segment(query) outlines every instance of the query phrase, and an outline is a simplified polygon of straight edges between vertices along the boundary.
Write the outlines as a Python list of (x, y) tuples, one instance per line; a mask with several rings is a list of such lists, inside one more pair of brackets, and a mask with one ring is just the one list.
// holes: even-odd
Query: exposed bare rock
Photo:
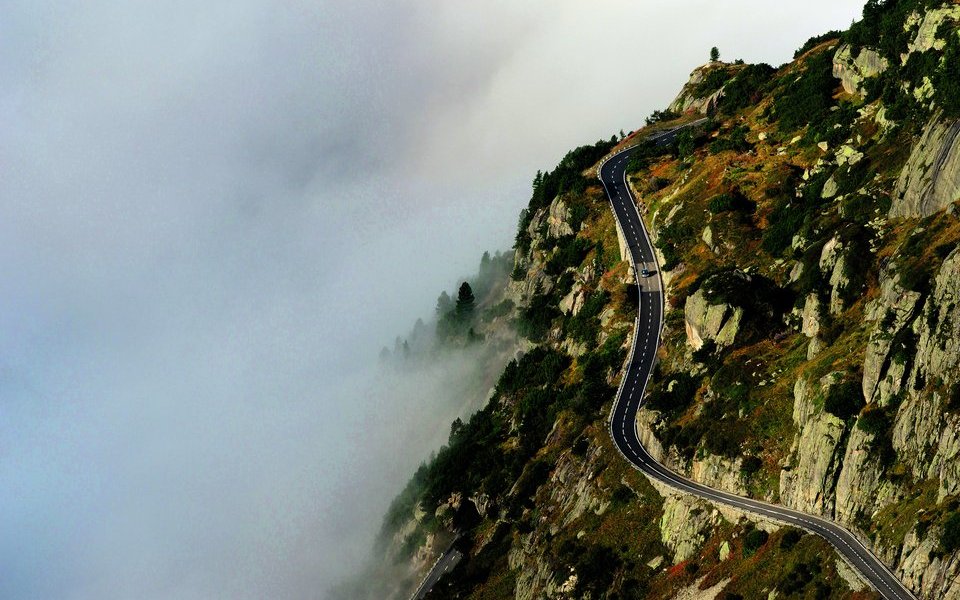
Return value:
[(540, 508), (539, 527), (532, 532), (521, 536), (520, 543), (514, 543), (508, 556), (510, 567), (518, 572), (514, 593), (514, 598), (528, 600), (561, 597), (561, 589), (571, 576), (562, 565), (552, 565), (542, 554), (546, 536), (556, 535), (561, 528), (565, 527), (587, 512), (602, 514), (610, 507), (609, 494), (597, 486), (597, 476), (602, 468), (603, 451), (600, 446), (591, 446), (584, 457), (580, 458), (569, 452), (564, 453), (559, 460), (550, 480), (547, 501)]
[(480, 493), (468, 498), (474, 505), (478, 513), (482, 516), (486, 516), (488, 511), (491, 507), (491, 503), (489, 495), (485, 493)]
[(677, 97), (669, 106), (669, 110), (676, 112), (696, 112), (702, 114), (707, 114), (716, 108), (717, 103), (723, 96), (724, 91), (722, 87), (706, 96), (698, 96), (696, 92), (697, 87), (704, 81), (711, 71), (729, 68), (725, 63), (711, 62), (696, 68), (691, 74), (688, 82)]
[(701, 237), (704, 243), (712, 252), (716, 253), (716, 247), (714, 243), (714, 236), (713, 231), (710, 225), (707, 225), (703, 230)]
[(886, 59), (880, 56), (878, 52), (869, 48), (862, 48), (854, 59), (851, 45), (845, 44), (840, 46), (835, 54), (833, 64), (833, 75), (840, 80), (845, 91), (850, 94), (863, 95), (863, 83), (865, 79), (876, 77), (886, 71), (889, 65)]
[(919, 23), (919, 27), (913, 41), (908, 44), (908, 53), (901, 58), (905, 65), (909, 55), (915, 52), (925, 52), (932, 49), (939, 50), (943, 49), (945, 41), (936, 37), (941, 25), (947, 20), (960, 20), (960, 6), (946, 5), (939, 8), (926, 11)]
[(941, 532), (939, 528), (934, 528), (921, 538), (914, 527), (905, 537), (900, 556), (898, 571), (903, 582), (912, 589), (921, 591), (923, 598), (953, 599), (960, 598), (960, 578), (956, 575), (960, 569), (960, 552), (944, 557), (939, 557), (936, 552)]
[(858, 522), (858, 517), (870, 517), (877, 506), (882, 506), (895, 497), (897, 489), (886, 480), (882, 479), (883, 465), (878, 459), (874, 436), (854, 426), (850, 434), (836, 486), (835, 518), (841, 522), (852, 523)]
[(545, 238), (556, 238), (576, 233), (570, 224), (570, 210), (562, 199), (558, 196), (546, 207), (536, 211), (526, 230), (531, 240), (530, 248), (524, 253), (517, 252), (514, 256), (514, 268), (525, 275), (519, 280), (510, 279), (505, 291), (505, 296), (519, 306), (525, 305), (535, 293), (550, 293), (555, 283), (554, 279), (546, 274), (546, 265), (549, 258), (543, 250)]
[(706, 340), (712, 340), (719, 346), (729, 346), (734, 343), (738, 332), (744, 309), (726, 304), (711, 304), (706, 298), (702, 288), (687, 298), (684, 309), (685, 327), (688, 342), (695, 350), (701, 348)]
[(740, 467), (743, 459), (731, 460), (716, 455), (708, 454), (701, 458), (694, 460), (691, 466), (691, 475), (694, 480), (715, 488), (727, 490), (741, 495), (746, 494)]
[(576, 281), (571, 290), (559, 303), (559, 309), (565, 314), (570, 314), (575, 315), (579, 313), (586, 299), (586, 292), (582, 283)]
[(866, 320), (876, 322), (865, 352), (862, 387), (864, 398), (869, 402), (873, 401), (885, 405), (893, 395), (900, 391), (904, 374), (904, 366), (896, 363), (890, 359), (892, 345), (897, 333), (913, 321), (918, 303), (921, 297), (919, 293), (903, 289), (898, 285), (895, 265), (889, 265), (882, 275), (880, 283), (880, 295), (878, 299), (867, 306)]
[(691, 111), (705, 114), (717, 105), (716, 103), (722, 95), (722, 88), (705, 97), (698, 97), (695, 93), (696, 87), (702, 83), (711, 70), (724, 67), (721, 63), (709, 63), (695, 69), (691, 74), (688, 82), (668, 108), (674, 112), (686, 112)]
[[(960, 278), (960, 251), (955, 250), (944, 261), (935, 278), (932, 291), (914, 322), (917, 338), (915, 354), (911, 363), (902, 365), (901, 369), (911, 368), (909, 375), (904, 376), (902, 370), (894, 372), (902, 379), (914, 383), (905, 387), (906, 395), (897, 412), (893, 428), (893, 444), (900, 458), (909, 465), (915, 477), (920, 480), (934, 478), (939, 481), (939, 495), (941, 499), (945, 496), (960, 493), (960, 418), (943, 410), (945, 400), (939, 391), (926, 391), (922, 382), (937, 381), (941, 389), (951, 389), (960, 382)], [(865, 362), (865, 390), (868, 376), (875, 378), (878, 351), (872, 348), (883, 343), (882, 339), (875, 341), (873, 336)], [(897, 361), (889, 361), (892, 367), (900, 366)], [(900, 311), (893, 307), (892, 315), (899, 315)]]
[(795, 383), (793, 419), (799, 431), (794, 450), (794, 467), (781, 471), (780, 498), (784, 504), (803, 511), (817, 514), (830, 515), (833, 510), (833, 490), (835, 477), (840, 467), (843, 456), (843, 436), (845, 428), (843, 422), (835, 416), (824, 411), (814, 400), (814, 395), (827, 393), (829, 387), (839, 381), (839, 374), (831, 373), (821, 379), (818, 385), (812, 386), (802, 377)]
[(819, 261), (819, 266), (822, 272), (826, 273), (831, 272), (839, 259), (843, 248), (843, 244), (837, 237), (833, 237), (826, 243), (821, 251), (821, 255)]
[(814, 293), (810, 293), (806, 298), (802, 314), (802, 332), (808, 337), (812, 338), (817, 336), (820, 330), (820, 303), (818, 295)]
[(916, 354), (917, 370), (925, 379), (940, 378), (947, 386), (960, 381), (958, 369), (960, 365), (960, 251), (954, 250), (943, 262), (935, 279), (932, 293), (925, 303)]
[(841, 255), (834, 266), (830, 276), (829, 283), (831, 287), (831, 293), (829, 310), (831, 315), (837, 315), (843, 312), (845, 307), (844, 294), (844, 290), (850, 283), (847, 273), (847, 268), (846, 263), (847, 259), (846, 255)]
[(731, 579), (726, 579), (706, 589), (701, 589), (702, 582), (706, 577), (702, 577), (690, 585), (678, 591), (673, 600), (713, 600), (717, 598), (726, 587), (730, 583)]
[(669, 494), (664, 498), (663, 513), (660, 523), (661, 537), (663, 542), (673, 553), (673, 563), (677, 564), (696, 554), (709, 535), (711, 529), (718, 521), (719, 516), (710, 505), (695, 497), (687, 495)]
[(893, 218), (908, 218), (925, 217), (944, 209), (960, 198), (960, 133), (960, 120), (944, 120), (938, 113), (928, 122), (920, 139), (916, 144), (897, 181), (889, 214)]
[(568, 235), (572, 235), (574, 232), (569, 222), (570, 216), (570, 210), (561, 198), (557, 197), (549, 206), (545, 219), (547, 227), (547, 236), (557, 238)]
[(837, 567), (837, 573), (843, 581), (852, 591), (857, 592), (872, 589), (869, 584), (860, 577), (846, 561), (838, 557), (834, 563)]
[(653, 431), (653, 424), (658, 420), (658, 413), (649, 410), (645, 408), (641, 408), (637, 414), (637, 431), (639, 440), (643, 446), (653, 458), (671, 468), (676, 469), (679, 462), (669, 456), (656, 436)]
[(823, 341), (818, 337), (821, 327), (821, 303), (819, 297), (816, 293), (811, 293), (806, 297), (803, 310), (801, 314), (802, 323), (801, 330), (807, 337), (811, 338), (807, 351), (807, 359), (809, 360), (816, 356), (823, 348)]
[(821, 197), (824, 199), (830, 199), (835, 198), (839, 190), (839, 187), (834, 176), (832, 174), (824, 184), (821, 193)]

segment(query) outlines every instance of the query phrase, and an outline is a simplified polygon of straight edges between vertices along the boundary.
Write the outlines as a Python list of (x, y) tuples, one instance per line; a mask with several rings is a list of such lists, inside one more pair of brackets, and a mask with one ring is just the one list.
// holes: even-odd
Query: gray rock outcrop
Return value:
[(743, 316), (743, 309), (726, 304), (711, 304), (707, 299), (702, 288), (687, 298), (684, 310), (686, 335), (689, 344), (696, 350), (700, 349), (706, 340), (712, 340), (719, 346), (730, 346), (734, 344)]
[(723, 69), (727, 67), (722, 63), (714, 63), (710, 62), (697, 68), (691, 73), (689, 80), (680, 93), (668, 107), (670, 111), (681, 113), (686, 112), (694, 112), (706, 115), (715, 108), (718, 102), (723, 96), (725, 89), (721, 88), (704, 97), (697, 96), (695, 90), (706, 78), (711, 71), (719, 68)]
[(861, 48), (855, 59), (850, 45), (844, 44), (839, 47), (834, 56), (833, 65), (833, 75), (840, 80), (845, 91), (850, 94), (857, 95), (863, 95), (863, 83), (866, 79), (875, 77), (886, 71), (889, 66), (888, 61), (871, 48)]
[(945, 46), (945, 41), (937, 37), (941, 25), (948, 20), (960, 20), (960, 6), (950, 5), (945, 5), (941, 7), (926, 11), (921, 19), (918, 14), (919, 26), (913, 41), (908, 44), (907, 53), (901, 57), (903, 64), (906, 64), (909, 55), (915, 52), (925, 52), (929, 50), (940, 50)]
[(783, 503), (802, 511), (830, 516), (834, 510), (833, 483), (843, 459), (843, 441), (845, 426), (839, 418), (823, 410), (815, 400), (816, 395), (825, 395), (831, 386), (838, 382), (839, 374), (831, 373), (812, 385), (801, 377), (794, 386), (794, 401), (793, 420), (799, 432), (793, 448), (794, 468), (782, 470), (780, 484), (780, 498)]
[(570, 211), (565, 202), (558, 196), (549, 206), (545, 218), (548, 237), (557, 238), (574, 234), (573, 228), (569, 222), (570, 218)]
[(893, 195), (889, 216), (895, 218), (922, 218), (938, 212), (960, 199), (960, 120), (943, 120), (938, 113), (928, 122), (920, 139), (916, 144), (898, 179)]
[(884, 272), (880, 281), (880, 296), (866, 307), (866, 320), (876, 323), (868, 342), (864, 358), (862, 387), (863, 395), (867, 402), (875, 402), (885, 406), (892, 396), (900, 391), (905, 372), (903, 367), (892, 360), (893, 343), (897, 333), (915, 320), (917, 305), (921, 297), (920, 293), (902, 289), (899, 285), (895, 265), (890, 264)]
[(663, 513), (660, 521), (661, 539), (673, 554), (673, 564), (677, 564), (695, 555), (708, 537), (713, 526), (718, 522), (719, 516), (708, 503), (689, 495), (669, 494), (664, 498)]

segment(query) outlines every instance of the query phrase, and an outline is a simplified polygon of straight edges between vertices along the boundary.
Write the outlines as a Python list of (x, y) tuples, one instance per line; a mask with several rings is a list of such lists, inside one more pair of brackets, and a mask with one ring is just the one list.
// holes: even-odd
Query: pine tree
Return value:
[(446, 314), (453, 308), (453, 302), (447, 292), (443, 291), (438, 298), (437, 302), (436, 311), (438, 318), (442, 318)]
[(716, 47), (712, 47), (710, 51), (710, 58), (711, 62), (716, 62), (718, 61), (720, 57), (720, 53), (718, 48)]
[(459, 318), (464, 321), (470, 319), (473, 314), (475, 306), (475, 299), (473, 291), (469, 283), (463, 282), (459, 289), (456, 305), (456, 313)]

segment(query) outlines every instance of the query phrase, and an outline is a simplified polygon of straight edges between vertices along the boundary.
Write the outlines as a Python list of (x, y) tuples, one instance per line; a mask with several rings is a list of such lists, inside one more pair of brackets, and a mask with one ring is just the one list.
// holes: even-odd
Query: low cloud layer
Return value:
[(0, 31), (0, 267), (6, 279), (0, 302), (0, 507), (0, 596), (7, 598), (315, 598), (365, 558), (386, 505), (427, 452), (444, 438), (451, 418), (465, 407), (444, 386), (456, 363), (424, 380), (377, 380), (376, 352), (431, 309), (438, 292), (474, 270), (483, 249), (507, 248), (534, 170), (551, 167), (570, 147), (636, 127), (652, 109), (664, 107), (713, 44), (729, 59), (783, 63), (808, 36), (850, 24), (860, 1), (768, 2), (512, 2), (455, 3), (430, 0), (391, 4), (366, 1), (63, 2), (12, 0), (4, 3)]

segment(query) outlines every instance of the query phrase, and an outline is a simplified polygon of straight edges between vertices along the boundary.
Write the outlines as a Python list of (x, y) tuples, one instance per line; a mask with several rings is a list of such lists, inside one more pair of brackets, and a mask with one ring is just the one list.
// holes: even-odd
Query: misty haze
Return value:
[[(521, 302), (508, 287), (526, 285), (514, 261), (535, 176), (556, 169), (570, 149), (589, 146), (590, 169), (655, 111), (665, 109), (715, 45), (724, 60), (780, 66), (811, 36), (846, 28), (861, 15), (862, 0), (613, 2), (266, 1), (73, 3), (11, 0), (0, 13), (0, 269), (6, 275), (0, 302), (0, 599), (55, 599), (374, 598), (408, 594), (435, 556), (421, 557), (418, 573), (387, 547), (399, 538), (425, 466), (503, 386), (503, 369), (522, 380), (522, 360), (553, 334), (533, 319), (517, 318)], [(568, 209), (577, 229), (545, 218), (533, 226), (570, 244), (571, 265), (544, 265), (549, 278), (619, 279), (613, 216)], [(597, 324), (610, 318), (600, 300), (638, 309), (629, 292), (603, 294), (578, 299)], [(606, 230), (608, 246), (576, 247), (580, 226)], [(564, 331), (599, 349), (594, 324), (583, 319)], [(437, 499), (457, 519), (476, 519), (445, 499)], [(409, 538), (403, 551), (415, 551), (432, 531)], [(563, 427), (537, 423), (538, 441)], [(528, 480), (494, 482), (506, 491)]]

